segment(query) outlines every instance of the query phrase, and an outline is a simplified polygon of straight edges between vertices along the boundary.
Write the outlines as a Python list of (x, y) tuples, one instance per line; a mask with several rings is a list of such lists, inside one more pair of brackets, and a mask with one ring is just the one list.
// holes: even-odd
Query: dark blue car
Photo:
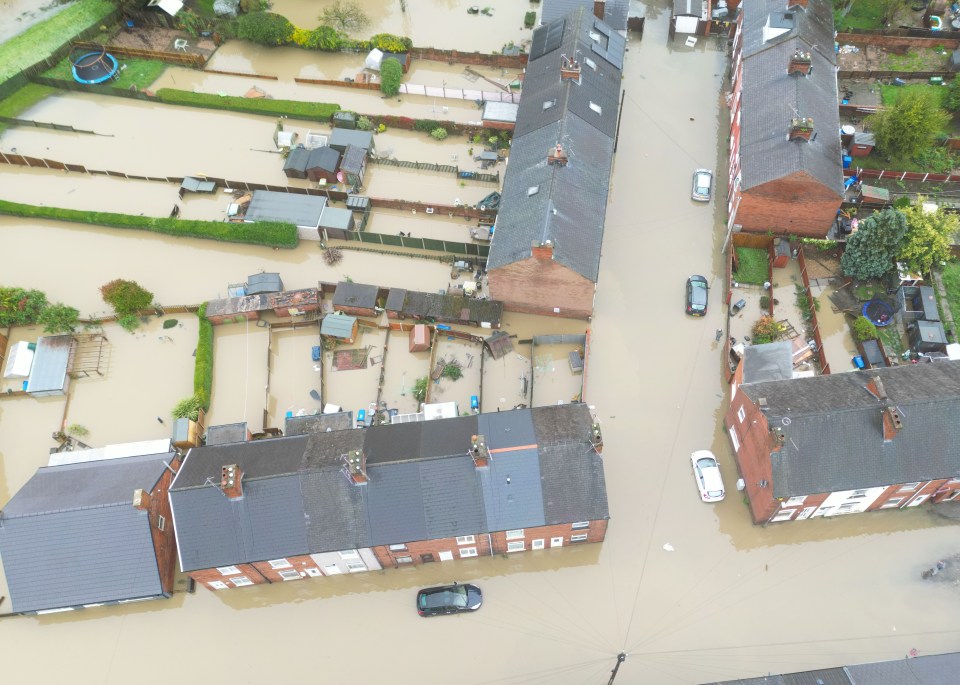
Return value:
[(479, 587), (469, 584), (454, 583), (453, 585), (440, 586), (423, 589), (418, 592), (416, 601), (418, 614), (424, 617), (446, 614), (451, 614), (474, 611), (480, 608), (482, 601), (482, 593)]

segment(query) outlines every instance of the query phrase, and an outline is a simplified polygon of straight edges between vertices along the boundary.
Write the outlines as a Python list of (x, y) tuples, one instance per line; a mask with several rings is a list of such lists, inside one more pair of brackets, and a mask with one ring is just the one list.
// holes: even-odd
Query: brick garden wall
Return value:
[(504, 68), (512, 68), (521, 69), (527, 64), (529, 56), (525, 54), (513, 56), (494, 54), (486, 54), (477, 52), (467, 53), (454, 50), (444, 50), (432, 48), (421, 48), (415, 47), (411, 49), (410, 54), (413, 58), (426, 60)]

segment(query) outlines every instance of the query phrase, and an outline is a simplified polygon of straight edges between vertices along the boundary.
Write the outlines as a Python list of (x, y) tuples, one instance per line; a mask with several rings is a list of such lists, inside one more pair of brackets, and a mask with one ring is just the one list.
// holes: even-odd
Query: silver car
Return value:
[(712, 188), (713, 172), (707, 169), (698, 169), (693, 173), (692, 190), (692, 199), (696, 201), (705, 202), (709, 202), (711, 197)]

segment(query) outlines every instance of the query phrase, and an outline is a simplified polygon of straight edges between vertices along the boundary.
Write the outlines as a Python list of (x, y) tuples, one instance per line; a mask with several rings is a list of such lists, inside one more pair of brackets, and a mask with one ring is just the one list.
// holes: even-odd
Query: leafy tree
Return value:
[(753, 338), (752, 340), (754, 344), (763, 344), (776, 341), (786, 332), (786, 325), (777, 321), (772, 317), (768, 315), (762, 315), (754, 325), (752, 329)]
[(370, 19), (361, 5), (353, 0), (336, 0), (334, 4), (324, 9), (319, 18), (322, 23), (328, 25), (345, 32), (354, 32), (366, 28), (370, 23)]
[(878, 338), (878, 334), (876, 326), (871, 320), (864, 316), (860, 316), (854, 321), (853, 328), (854, 335), (858, 341), (874, 340)]
[(79, 316), (79, 311), (62, 303), (55, 303), (42, 310), (38, 318), (38, 322), (43, 326), (44, 332), (53, 334), (73, 332), (78, 324)]
[(960, 111), (960, 74), (956, 74), (948, 86), (948, 92), (943, 103), (946, 108), (947, 109), (952, 112), (956, 112)]
[(289, 20), (278, 14), (267, 12), (254, 12), (249, 14), (242, 15), (237, 21), (237, 36), (242, 39), (248, 40), (259, 44), (273, 46), (282, 45), (288, 42), (293, 34), (294, 27)]
[(399, 88), (402, 77), (402, 67), (398, 61), (392, 58), (383, 60), (381, 67), (381, 90), (386, 96), (390, 97), (399, 93)]
[(117, 322), (123, 329), (130, 333), (132, 333), (139, 328), (141, 322), (140, 317), (135, 314), (125, 314), (118, 317)]
[(848, 238), (845, 250), (841, 258), (841, 267), (845, 275), (860, 279), (879, 278), (892, 269), (895, 256), (899, 255), (901, 242), (907, 230), (906, 217), (901, 211), (891, 208), (887, 208), (859, 222), (859, 229)]
[(917, 204), (901, 210), (906, 217), (907, 231), (900, 245), (899, 259), (907, 264), (913, 272), (929, 273), (933, 265), (947, 261), (951, 258), (951, 245), (954, 235), (960, 232), (960, 219), (954, 214), (945, 212), (938, 207), (934, 212), (925, 211), (922, 205), (923, 198), (919, 197)]
[(47, 299), (43, 292), (35, 290), (27, 290), (15, 287), (0, 287), (0, 327), (7, 327), (21, 325), (30, 325), (37, 322), (42, 312), (47, 306)]
[(112, 307), (118, 315), (122, 316), (131, 314), (135, 315), (141, 310), (148, 308), (153, 301), (154, 295), (134, 281), (122, 279), (116, 279), (100, 287), (101, 295), (104, 301)]
[(912, 158), (929, 146), (937, 135), (950, 120), (950, 114), (939, 107), (939, 96), (935, 91), (928, 89), (914, 89), (901, 91), (895, 103), (866, 118), (865, 124), (875, 135), (877, 146), (885, 154)]
[(441, 141), (448, 137), (448, 133), (446, 129), (442, 127), (437, 127), (431, 131), (430, 135), (435, 139)]

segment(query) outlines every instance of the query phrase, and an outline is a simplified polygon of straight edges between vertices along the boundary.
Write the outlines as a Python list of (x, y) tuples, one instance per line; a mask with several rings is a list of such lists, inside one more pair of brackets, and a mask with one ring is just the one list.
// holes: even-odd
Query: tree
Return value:
[(386, 96), (391, 97), (399, 93), (399, 88), (402, 77), (402, 67), (396, 59), (384, 59), (381, 65), (381, 90)]
[(7, 327), (21, 325), (29, 325), (37, 323), (42, 312), (47, 306), (47, 299), (43, 292), (35, 290), (27, 290), (15, 287), (0, 287), (0, 327)]
[(242, 39), (264, 45), (274, 46), (286, 44), (293, 34), (294, 27), (289, 20), (278, 14), (267, 12), (254, 12), (240, 16), (237, 22), (237, 36)]
[(859, 279), (880, 278), (894, 267), (894, 258), (899, 254), (901, 242), (907, 230), (905, 215), (897, 209), (887, 208), (859, 222), (859, 229), (848, 238), (845, 250), (841, 258), (841, 267), (844, 274)]
[(338, 31), (330, 26), (322, 25), (310, 31), (308, 38), (304, 47), (324, 51), (336, 51), (343, 45), (345, 37)]
[(952, 257), (951, 245), (953, 238), (960, 230), (960, 219), (954, 214), (945, 212), (939, 207), (934, 212), (926, 211), (922, 205), (923, 197), (918, 197), (918, 203), (902, 210), (906, 218), (907, 231), (900, 245), (898, 257), (909, 266), (913, 272), (928, 273), (935, 264), (947, 261)]
[(370, 19), (360, 4), (352, 0), (336, 0), (334, 4), (324, 9), (319, 18), (322, 23), (334, 27), (340, 31), (349, 32), (358, 31), (370, 25)]
[(949, 111), (954, 112), (960, 111), (960, 72), (953, 79), (948, 86), (948, 92), (943, 104)]
[(43, 326), (44, 332), (53, 334), (73, 332), (78, 323), (79, 317), (79, 311), (62, 303), (55, 303), (45, 308), (40, 314), (37, 321)]
[(888, 155), (912, 158), (929, 146), (940, 131), (946, 126), (950, 119), (950, 114), (939, 107), (939, 95), (936, 91), (928, 89), (899, 90), (899, 95), (893, 105), (889, 106), (866, 118), (865, 125), (874, 133), (878, 149)]
[(148, 308), (153, 301), (153, 294), (132, 280), (116, 279), (100, 287), (101, 297), (108, 304), (122, 317), (126, 315), (136, 315), (142, 310)]

